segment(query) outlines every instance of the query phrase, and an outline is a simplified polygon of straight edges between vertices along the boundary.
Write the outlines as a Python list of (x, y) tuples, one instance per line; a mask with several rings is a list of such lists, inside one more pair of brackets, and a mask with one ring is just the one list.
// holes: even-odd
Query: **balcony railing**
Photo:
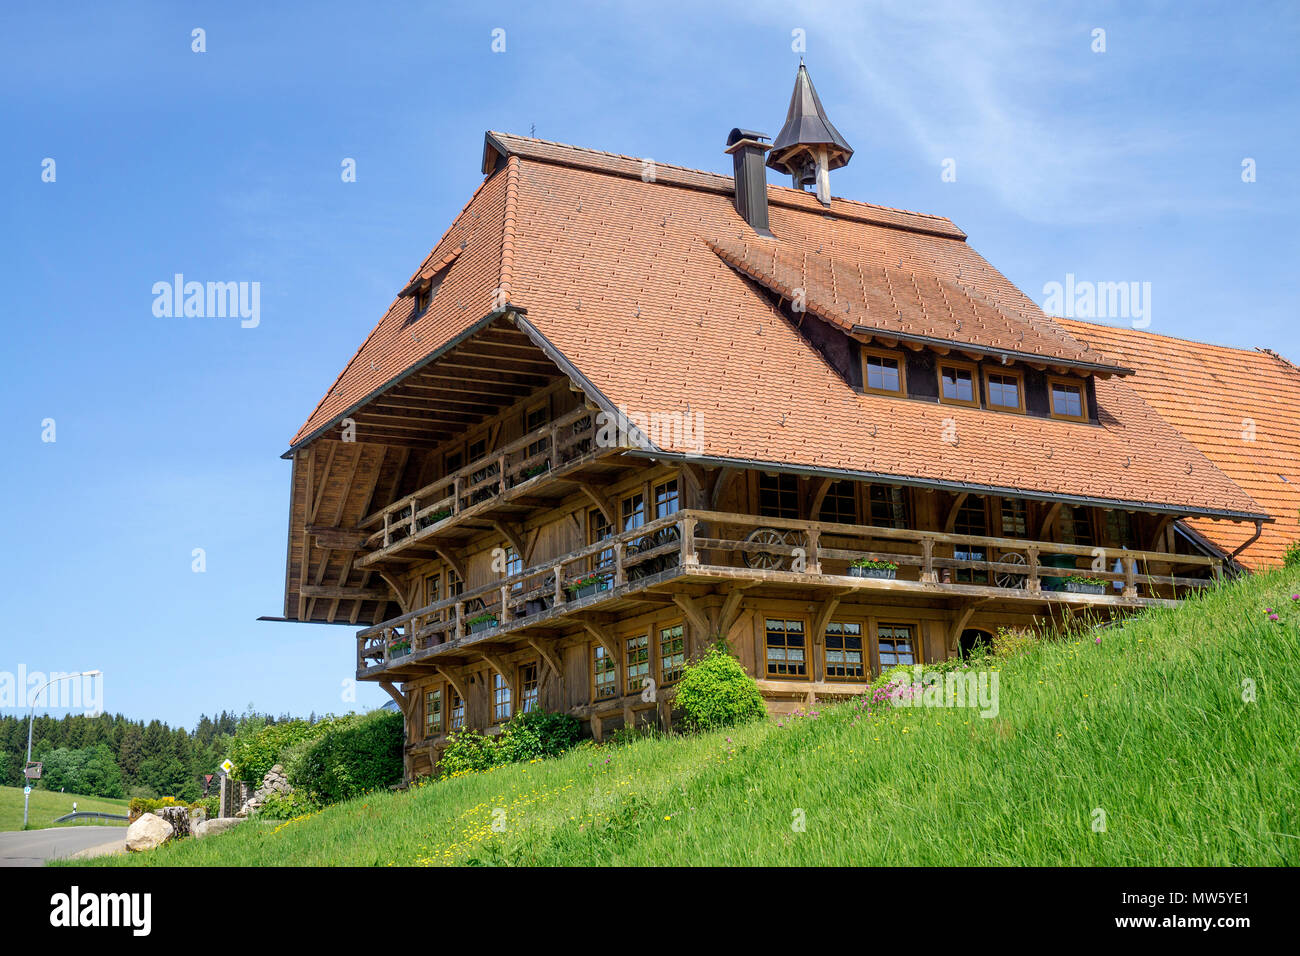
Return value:
[[(1081, 575), (1107, 582), (1107, 595), (1053, 593), (1050, 599), (1091, 603), (1140, 605), (1154, 599), (1176, 599), (1180, 591), (1209, 585), (1207, 578), (1151, 573), (1150, 564), (1203, 568), (1217, 578), (1222, 562), (1210, 557), (1061, 544), (1031, 540), (807, 521), (692, 510), (664, 517), (501, 579), (434, 603), (358, 632), (358, 673), (415, 657), (445, 644), (459, 644), (474, 634), (512, 630), (589, 607), (679, 576), (737, 578), (785, 584), (894, 589), (918, 593), (960, 593), (975, 596), (1046, 600), (1045, 592), (1064, 591), (1064, 578)], [(853, 564), (862, 560), (889, 562), (898, 566), (896, 579), (854, 581)], [(1114, 595), (1112, 581), (1120, 584), (1121, 594)], [(1110, 570), (1118, 559), (1122, 570)]]
[(443, 477), (392, 503), (360, 522), (361, 530), (376, 528), (365, 540), (367, 550), (381, 550), (407, 539), (419, 537), (423, 532), (483, 502), (500, 496), (504, 490), (512, 489), (591, 454), (596, 447), (596, 414), (586, 408), (578, 408)]

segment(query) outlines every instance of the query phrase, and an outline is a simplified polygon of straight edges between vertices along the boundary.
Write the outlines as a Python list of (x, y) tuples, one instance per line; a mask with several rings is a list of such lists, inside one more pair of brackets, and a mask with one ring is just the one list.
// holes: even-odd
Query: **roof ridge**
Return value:
[(1259, 352), (1268, 354), (1300, 372), (1299, 367), (1271, 349), (1260, 347), (1239, 346), (1207, 341), (1126, 326), (1121, 326), (1069, 317), (1048, 315), (1055, 322), (1065, 322), (1102, 330), (1110, 329), (1122, 333), (1138, 333), (1142, 335), (1198, 346), (1226, 350), (1248, 354)]
[(512, 288), (514, 261), (515, 224), (518, 220), (519, 168), (519, 156), (510, 156), (507, 161), (502, 238), (499, 277), (495, 298), (498, 304), (509, 303)]
[[(636, 163), (643, 163), (650, 157), (642, 157), (589, 147), (499, 131), (491, 130), (487, 134), (493, 137), (504, 137), (514, 141), (553, 147), (585, 154)], [(933, 221), (965, 235), (949, 218), (942, 215), (863, 201), (841, 196), (832, 196), (832, 203), (842, 203), (861, 208)], [(716, 179), (720, 187), (732, 188), (733, 178), (724, 173), (653, 160), (655, 167)], [(777, 192), (776, 198), (770, 200), (789, 207), (789, 203), (780, 201), (809, 196), (805, 191), (771, 183), (766, 183), (767, 190)], [(531, 156), (527, 158), (542, 162), (549, 162), (544, 157)], [(673, 183), (688, 188), (694, 188), (688, 183)], [(565, 165), (556, 161), (555, 165)], [(598, 170), (602, 172), (612, 172), (608, 170)]]

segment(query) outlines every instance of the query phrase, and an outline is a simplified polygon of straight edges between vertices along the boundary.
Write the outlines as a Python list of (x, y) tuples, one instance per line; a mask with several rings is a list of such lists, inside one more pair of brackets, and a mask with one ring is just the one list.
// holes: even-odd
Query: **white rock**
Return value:
[(175, 831), (169, 823), (153, 813), (145, 813), (128, 827), (126, 838), (126, 849), (131, 852), (139, 852), (153, 849), (171, 840)]
[(194, 837), (201, 838), (219, 834), (228, 831), (244, 821), (240, 818), (214, 818), (214, 819), (202, 822), (194, 829)]

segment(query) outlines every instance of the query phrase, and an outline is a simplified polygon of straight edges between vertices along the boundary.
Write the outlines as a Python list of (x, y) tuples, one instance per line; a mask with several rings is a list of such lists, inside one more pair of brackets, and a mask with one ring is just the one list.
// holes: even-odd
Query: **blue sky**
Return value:
[[(1273, 348), (1300, 359), (1297, 325), (1297, 67), (1300, 15), (1294, 5), (874, 3), (867, 5), (775, 3), (510, 5), (487, 1), (451, 13), (434, 4), (159, 4), (9, 5), (0, 16), (0, 226), (3, 254), (4, 547), (0, 555), (4, 608), (0, 671), (103, 669), (105, 709), (192, 725), (200, 713), (242, 708), (299, 713), (349, 710), (340, 689), (353, 670), (355, 645), (349, 628), (258, 623), (256, 616), (281, 613), (290, 465), (279, 458), (295, 430), (478, 183), (483, 131), (494, 128), (727, 172), (722, 146), (731, 126), (778, 132), (798, 62), (791, 31), (804, 30), (807, 61), (829, 115), (857, 151), (849, 167), (831, 174), (834, 194), (950, 216), (984, 256), (1040, 303), (1045, 284), (1066, 279), (1151, 282), (1151, 330), (1200, 340)], [(193, 279), (261, 283), (260, 325), (242, 329), (237, 319), (154, 317), (152, 286), (180, 272)], [(382, 704), (383, 692), (363, 685), (357, 706)], [(356, 159), (357, 182), (341, 182), (343, 159)], [(206, 30), (206, 53), (191, 51), (193, 28)], [(205, 549), (207, 572), (191, 571), (193, 548)], [(57, 441), (42, 443), (42, 420), (55, 419)], [(1255, 159), (1257, 181), (1242, 182), (1243, 159)], [(492, 52), (493, 29), (505, 29), (505, 52)], [(55, 182), (42, 182), (43, 159), (55, 159)], [(941, 181), (944, 159), (955, 160), (956, 182)], [(1093, 52), (1096, 28), (1105, 30), (1106, 52)]]

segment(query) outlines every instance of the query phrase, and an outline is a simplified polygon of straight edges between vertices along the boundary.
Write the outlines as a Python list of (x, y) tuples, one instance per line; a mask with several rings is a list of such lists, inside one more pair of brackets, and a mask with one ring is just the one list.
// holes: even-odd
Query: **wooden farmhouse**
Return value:
[[(431, 772), (450, 732), (467, 727), (490, 731), (531, 708), (573, 713), (598, 739), (621, 727), (672, 724), (674, 687), (686, 664), (722, 637), (755, 678), (774, 713), (857, 693), (882, 668), (958, 655), (998, 630), (1172, 603), (1240, 562), (1271, 514), (1146, 399), (1134, 379), (1161, 373), (1104, 336), (1052, 320), (975, 251), (951, 220), (831, 196), (830, 177), (852, 157), (801, 66), (784, 128), (775, 139), (737, 128), (725, 137), (727, 175), (500, 133), (485, 134), (481, 184), (291, 441), (292, 480), (284, 621), (342, 624), (356, 630), (356, 678), (381, 683), (406, 715), (408, 778)], [(770, 185), (768, 167), (791, 179)]]

